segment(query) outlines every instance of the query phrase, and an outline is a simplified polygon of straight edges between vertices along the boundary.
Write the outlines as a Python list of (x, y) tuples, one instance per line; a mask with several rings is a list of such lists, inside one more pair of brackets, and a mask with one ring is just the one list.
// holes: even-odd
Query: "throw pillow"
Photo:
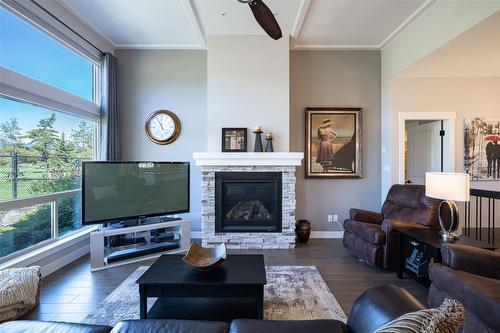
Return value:
[(397, 318), (377, 329), (374, 333), (453, 333), (457, 331), (458, 326), (464, 319), (464, 308), (462, 304), (455, 300), (445, 299), (439, 308), (430, 309), (426, 309), (405, 314)]

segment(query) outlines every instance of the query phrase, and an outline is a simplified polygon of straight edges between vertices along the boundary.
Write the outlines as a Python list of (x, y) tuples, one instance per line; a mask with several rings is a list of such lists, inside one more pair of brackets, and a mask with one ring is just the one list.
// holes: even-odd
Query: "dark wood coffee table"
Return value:
[[(430, 285), (430, 281), (427, 276), (422, 277), (418, 277), (412, 272), (405, 269), (405, 260), (411, 253), (413, 249), (418, 249), (424, 253), (424, 257), (429, 260), (432, 258), (434, 262), (441, 263), (442, 259), (441, 254), (441, 250), (442, 244), (448, 243), (442, 239), (438, 230), (426, 228), (411, 229), (405, 229), (399, 230), (399, 247), (398, 252), (397, 275), (398, 278), (403, 278), (403, 274), (406, 273), (420, 282), (426, 285)], [(462, 235), (459, 239), (449, 243), (465, 245), (480, 248), (491, 250), (495, 250), (496, 247), (485, 242), (476, 240)]]
[[(229, 255), (222, 265), (207, 272), (199, 271), (184, 263), (181, 255), (163, 255), (135, 282), (139, 284), (140, 304), (140, 319), (148, 318), (209, 320), (230, 321), (237, 318), (250, 318), (263, 319), (263, 289), (266, 282), (265, 268), (263, 255)], [(147, 298), (158, 298), (151, 309), (147, 312)]]

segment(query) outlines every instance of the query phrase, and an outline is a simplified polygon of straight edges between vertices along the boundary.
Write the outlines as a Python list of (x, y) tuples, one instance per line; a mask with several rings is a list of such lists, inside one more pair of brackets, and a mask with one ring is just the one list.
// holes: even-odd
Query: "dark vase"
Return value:
[(260, 135), (264, 132), (260, 131), (253, 131), (254, 134), (255, 132), (255, 139), (254, 148), (254, 152), (263, 152), (262, 136)]
[(272, 140), (274, 139), (271, 138), (266, 138), (266, 145), (265, 152), (274, 152)]
[(295, 229), (298, 240), (302, 243), (306, 243), (310, 237), (311, 229), (311, 225), (309, 221), (307, 220), (299, 220), (295, 225)]

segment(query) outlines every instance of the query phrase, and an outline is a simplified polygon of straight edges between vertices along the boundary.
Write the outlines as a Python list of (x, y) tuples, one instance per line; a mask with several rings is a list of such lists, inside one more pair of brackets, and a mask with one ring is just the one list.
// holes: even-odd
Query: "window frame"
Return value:
[[(16, 101), (28, 103), (90, 120), (98, 123), (100, 119), (100, 107), (95, 101), (91, 101), (58, 88), (34, 79), (1, 66), (0, 67), (0, 96), (11, 99)], [(99, 93), (94, 93), (96, 99), (100, 98)]]
[(25, 254), (56, 241), (82, 231), (86, 227), (84, 226), (79, 229), (71, 231), (61, 236), (58, 235), (58, 223), (59, 221), (58, 216), (59, 212), (58, 207), (59, 207), (58, 200), (61, 199), (81, 195), (81, 189), (72, 190), (50, 193), (32, 197), (14, 199), (0, 202), (0, 211), (6, 211), (21, 208), (29, 207), (49, 203), (51, 206), (51, 237), (47, 239), (2, 257), (0, 257), (0, 264), (7, 262), (17, 257)]
[[(59, 88), (11, 70), (0, 66), (0, 96), (19, 102), (31, 104), (92, 121), (94, 125), (94, 159), (98, 159), (100, 148), (100, 105), (102, 92), (101, 85), (102, 54), (91, 52), (73, 39), (47, 22), (47, 18), (41, 18), (30, 11), (31, 3), (27, 9), (13, 0), (1, 1), (0, 6), (36, 29), (61, 43), (62, 47), (67, 47), (92, 63), (92, 100), (86, 99)], [(51, 203), (51, 238), (7, 255), (0, 258), (0, 265), (21, 256), (28, 254), (42, 247), (66, 238), (70, 238), (86, 229), (89, 232), (95, 228), (83, 226), (79, 229), (68, 232), (62, 236), (58, 236), (58, 199), (81, 195), (81, 189), (57, 192), (31, 197), (8, 200), (0, 202), (0, 207), (2, 211), (47, 203)]]

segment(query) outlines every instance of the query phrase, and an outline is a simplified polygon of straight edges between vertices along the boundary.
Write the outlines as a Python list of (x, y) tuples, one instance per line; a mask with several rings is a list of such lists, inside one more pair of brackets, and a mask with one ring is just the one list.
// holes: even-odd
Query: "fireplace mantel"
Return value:
[(300, 166), (304, 155), (302, 152), (272, 152), (274, 153), (264, 152), (259, 153), (253, 152), (242, 153), (194, 152), (193, 157), (197, 166)]

